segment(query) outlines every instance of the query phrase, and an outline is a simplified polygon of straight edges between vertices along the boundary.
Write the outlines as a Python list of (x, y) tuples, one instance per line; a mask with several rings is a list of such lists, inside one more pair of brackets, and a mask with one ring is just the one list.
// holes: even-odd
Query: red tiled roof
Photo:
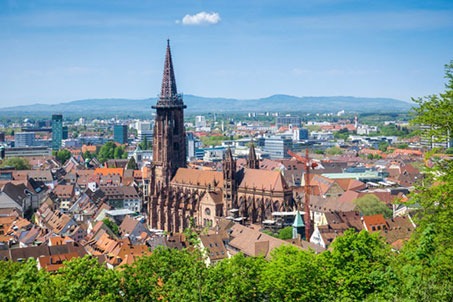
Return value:
[(104, 176), (113, 175), (118, 175), (122, 177), (123, 177), (124, 169), (122, 168), (96, 168), (94, 173), (96, 174), (100, 174)]
[(251, 189), (255, 188), (258, 190), (265, 189), (263, 190), (284, 191), (287, 187), (286, 183), (282, 175), (279, 171), (273, 171), (253, 169), (244, 169), (244, 177), (239, 186), (241, 188), (246, 188)]
[(223, 176), (222, 172), (213, 171), (209, 170), (202, 170), (183, 168), (179, 168), (176, 173), (171, 182), (175, 184), (187, 184), (197, 186), (201, 186), (206, 187), (210, 185), (214, 187), (218, 187), (223, 188)]
[(363, 217), (363, 221), (368, 231), (376, 231), (387, 227), (386, 221), (383, 215), (381, 214), (374, 214), (376, 215), (364, 216)]

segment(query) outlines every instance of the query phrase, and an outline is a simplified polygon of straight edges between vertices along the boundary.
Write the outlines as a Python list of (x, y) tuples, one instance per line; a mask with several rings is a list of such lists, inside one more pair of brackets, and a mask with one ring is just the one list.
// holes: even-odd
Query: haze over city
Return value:
[(86, 98), (147, 98), (157, 96), (162, 73), (163, 48), (167, 37), (171, 39), (173, 51), (177, 54), (174, 63), (178, 71), (178, 88), (180, 92), (212, 97), (257, 98), (281, 93), (299, 96), (332, 96), (339, 95), (395, 98), (407, 101), (411, 98), (437, 93), (443, 90), (443, 65), (450, 61), (453, 44), (453, 1), (262, 1), (68, 1), (39, 0), (35, 1), (0, 1), (0, 80), (2, 87), (0, 94), (0, 107), (41, 103), (57, 103)]

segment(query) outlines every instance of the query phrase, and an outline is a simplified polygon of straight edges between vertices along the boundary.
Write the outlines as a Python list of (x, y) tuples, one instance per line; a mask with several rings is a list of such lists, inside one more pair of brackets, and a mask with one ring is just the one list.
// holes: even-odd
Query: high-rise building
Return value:
[(206, 125), (206, 120), (205, 116), (196, 116), (195, 119), (195, 127), (198, 128), (205, 128), (207, 124)]
[(68, 139), (68, 133), (69, 131), (68, 126), (63, 126), (62, 129), (62, 138), (63, 140)]
[(114, 141), (119, 143), (122, 144), (126, 144), (128, 141), (128, 129), (127, 125), (114, 125)]
[(151, 127), (151, 123), (147, 121), (137, 121), (135, 126), (137, 130), (137, 138), (138, 138), (140, 142), (142, 142), (146, 139), (147, 142), (152, 143), (153, 139), (153, 131)]
[(15, 144), (14, 146), (17, 147), (31, 147), (35, 145), (35, 132), (16, 132), (14, 136)]
[(297, 141), (300, 140), (307, 140), (309, 136), (309, 134), (308, 129), (304, 128), (298, 128), (293, 130), (293, 140)]
[(269, 153), (271, 159), (275, 159), (290, 158), (288, 151), (292, 149), (292, 139), (288, 138), (276, 137), (270, 137), (265, 139), (265, 142), (264, 151)]
[(58, 150), (61, 148), (61, 144), (63, 137), (63, 123), (62, 121), (63, 119), (61, 114), (53, 114), (52, 117), (52, 149), (54, 150)]

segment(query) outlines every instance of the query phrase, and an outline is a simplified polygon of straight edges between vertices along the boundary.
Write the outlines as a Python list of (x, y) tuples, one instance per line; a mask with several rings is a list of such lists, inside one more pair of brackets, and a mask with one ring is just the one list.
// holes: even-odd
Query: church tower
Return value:
[(223, 162), (223, 176), (224, 180), (223, 185), (224, 186), (223, 190), (224, 212), (224, 216), (229, 216), (228, 211), (232, 209), (237, 207), (236, 202), (236, 191), (237, 193), (236, 185), (237, 187), (236, 180), (236, 162), (233, 157), (231, 149), (229, 148), (226, 150)]
[(251, 142), (249, 150), (249, 154), (246, 162), (247, 168), (252, 169), (259, 169), (260, 165), (259, 160), (256, 155), (254, 144), (255, 143)]
[(153, 168), (155, 171), (156, 180), (160, 180), (163, 184), (168, 186), (171, 179), (175, 174), (178, 168), (182, 167), (186, 167), (186, 150), (184, 120), (184, 110), (186, 107), (183, 102), (182, 96), (178, 94), (176, 84), (173, 66), (169, 40), (167, 40), (167, 45), (161, 91), (159, 98), (155, 106), (151, 106), (156, 112), (153, 141)]

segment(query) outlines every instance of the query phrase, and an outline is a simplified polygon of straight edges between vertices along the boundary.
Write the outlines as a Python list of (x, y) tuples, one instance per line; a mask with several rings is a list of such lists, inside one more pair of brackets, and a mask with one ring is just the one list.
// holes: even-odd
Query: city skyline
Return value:
[(230, 1), (172, 1), (164, 4), (152, 1), (65, 1), (39, 0), (31, 2), (7, 1), (0, 3), (0, 34), (2, 46), (0, 50), (0, 81), (4, 84), (0, 96), (0, 107), (39, 103), (50, 104), (90, 98), (126, 98), (141, 99), (156, 96), (159, 92), (163, 55), (160, 51), (169, 37), (171, 41), (180, 92), (209, 97), (224, 97), (244, 99), (264, 97), (275, 94), (285, 94), (299, 96), (337, 96), (389, 97), (408, 101), (412, 97), (418, 97), (443, 91), (443, 65), (452, 60), (453, 4), (448, 1), (435, 1), (427, 4), (423, 1), (413, 1), (409, 4), (404, 1), (303, 1), (251, 1), (232, 5)]

